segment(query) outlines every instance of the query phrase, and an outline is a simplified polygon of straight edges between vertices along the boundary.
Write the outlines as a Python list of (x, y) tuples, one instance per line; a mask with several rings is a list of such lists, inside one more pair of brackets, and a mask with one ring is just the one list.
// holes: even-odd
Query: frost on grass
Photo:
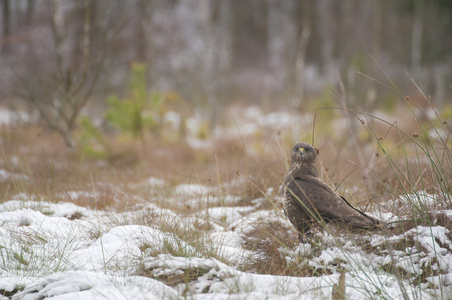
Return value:
[[(185, 211), (179, 207), (161, 208), (159, 199), (150, 198), (147, 202), (141, 201), (123, 211), (89, 209), (72, 203), (16, 200), (8, 201), (0, 205), (0, 292), (18, 299), (40, 299), (57, 296), (62, 299), (174, 299), (186, 297), (190, 299), (271, 299), (330, 298), (333, 284), (338, 282), (340, 274), (345, 274), (345, 294), (348, 299), (378, 298), (403, 299), (402, 291), (412, 298), (427, 299), (450, 295), (452, 284), (452, 256), (451, 211), (432, 213), (429, 224), (419, 224), (401, 232), (385, 235), (377, 233), (346, 234), (342, 233), (333, 235), (323, 230), (317, 230), (303, 243), (298, 242), (296, 233), (279, 209), (262, 209), (263, 198), (252, 201), (250, 206), (228, 206), (218, 202), (209, 206), (203, 206), (206, 194), (219, 192), (201, 185), (180, 185), (168, 196), (167, 202), (187, 201), (197, 206), (191, 211)], [(144, 183), (158, 190), (163, 187), (152, 180)], [(386, 220), (401, 220), (389, 212), (384, 212)]]
[(177, 295), (176, 291), (170, 287), (156, 280), (144, 277), (131, 276), (127, 277), (119, 276), (112, 276), (96, 272), (82, 271), (71, 271), (63, 273), (56, 273), (41, 279), (37, 279), (33, 282), (26, 285), (24, 290), (13, 296), (12, 299), (21, 299), (34, 300), (50, 298), (58, 296), (58, 299), (176, 299)]
[(171, 234), (161, 232), (160, 230), (146, 226), (138, 225), (129, 225), (125, 226), (118, 226), (113, 228), (103, 235), (93, 243), (86, 247), (78, 249), (72, 253), (71, 259), (75, 264), (80, 266), (89, 270), (126, 270), (129, 274), (137, 268), (129, 265), (131, 261), (136, 261), (146, 252), (150, 255), (153, 253), (160, 253), (165, 251), (170, 247), (179, 251), (185, 255), (191, 256), (196, 255), (196, 250), (187, 243), (183, 241)]

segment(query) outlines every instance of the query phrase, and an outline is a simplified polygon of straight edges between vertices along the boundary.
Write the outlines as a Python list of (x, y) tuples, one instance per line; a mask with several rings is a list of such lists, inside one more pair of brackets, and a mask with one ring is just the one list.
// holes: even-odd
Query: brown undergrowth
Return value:
[[(283, 137), (277, 132), (270, 133), (273, 137), (227, 138), (216, 138), (209, 147), (198, 149), (191, 147), (184, 141), (169, 143), (161, 141), (147, 141), (145, 147), (138, 141), (127, 139), (111, 139), (114, 151), (106, 160), (91, 159), (78, 155), (77, 150), (68, 151), (60, 140), (48, 131), (34, 127), (15, 129), (14, 137), (9, 128), (1, 128), (2, 142), (0, 168), (9, 174), (0, 181), (1, 202), (13, 199), (73, 202), (77, 205), (100, 209), (113, 209), (120, 212), (129, 210), (137, 204), (153, 203), (176, 214), (181, 218), (166, 219), (151, 212), (137, 213), (132, 223), (158, 227), (161, 231), (173, 234), (184, 241), (188, 241), (204, 256), (222, 259), (212, 245), (217, 242), (207, 238), (214, 225), (207, 218), (195, 224), (196, 232), (184, 226), (183, 218), (212, 206), (253, 206), (257, 209), (282, 209), (275, 199), (282, 194), (280, 187), (286, 171), (287, 161), (292, 139)], [(452, 232), (451, 219), (445, 215), (431, 210), (451, 208), (451, 149), (449, 136), (429, 135), (434, 128), (449, 128), (447, 122), (438, 127), (420, 122), (408, 129), (397, 127), (382, 119), (355, 112), (355, 116), (364, 121), (357, 124), (362, 127), (353, 146), (344, 136), (327, 135), (324, 139), (319, 127), (315, 146), (320, 148), (319, 167), (321, 178), (335, 188), (355, 206), (366, 212), (390, 212), (405, 220), (391, 224), (394, 228), (391, 235), (401, 234), (418, 226), (442, 226)], [(321, 254), (323, 240), (312, 238), (310, 255), (299, 257), (300, 261), (287, 261), (280, 249), (294, 249), (299, 244), (295, 230), (277, 222), (262, 222), (244, 236), (243, 248), (256, 254), (244, 259), (240, 269), (265, 274), (300, 276), (319, 276), (332, 272), (329, 268), (315, 268), (303, 261)], [(208, 196), (224, 200), (228, 196), (236, 196), (239, 200), (227, 203), (221, 201), (211, 204), (193, 205), (187, 196), (173, 194), (174, 187), (182, 183), (201, 184), (213, 189)], [(404, 197), (404, 195), (422, 192), (438, 195), (437, 203), (422, 204), (422, 199)], [(408, 238), (395, 244), (395, 250), (401, 251), (416, 245)], [(144, 184), (151, 177), (164, 180), (164, 187), (154, 187)], [(187, 255), (180, 248), (168, 247), (168, 252), (175, 256)], [(386, 134), (375, 123), (381, 122), (390, 127), (391, 134)], [(400, 274), (394, 265), (388, 264), (385, 269), (391, 273)], [(360, 243), (361, 248), (366, 249), (366, 243)], [(369, 254), (377, 250), (369, 247)], [(426, 274), (432, 274), (426, 265)], [(80, 193), (73, 198), (73, 192)]]

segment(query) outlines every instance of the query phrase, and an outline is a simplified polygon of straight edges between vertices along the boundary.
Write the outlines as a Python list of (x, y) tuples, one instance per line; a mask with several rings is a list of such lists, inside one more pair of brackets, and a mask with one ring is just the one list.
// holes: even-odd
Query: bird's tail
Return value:
[(371, 227), (383, 229), (387, 229), (387, 224), (384, 222), (370, 216), (352, 206), (344, 197), (340, 196), (344, 202), (367, 219), (368, 220), (372, 223), (370, 224), (366, 224), (368, 225), (363, 227)]

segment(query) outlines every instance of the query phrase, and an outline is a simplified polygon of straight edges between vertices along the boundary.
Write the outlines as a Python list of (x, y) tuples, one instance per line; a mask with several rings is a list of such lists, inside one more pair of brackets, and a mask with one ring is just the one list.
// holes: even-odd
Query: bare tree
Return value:
[(217, 116), (221, 106), (221, 98), (220, 93), (221, 87), (225, 85), (230, 64), (231, 55), (230, 27), (231, 18), (230, 5), (227, 1), (207, 0), (201, 2), (200, 8), (202, 17), (202, 21), (204, 25), (204, 33), (203, 37), (204, 45), (203, 62), (201, 65), (201, 78), (203, 91), (208, 100), (210, 107), (209, 122), (211, 130), (215, 128), (217, 120)]
[(319, 19), (317, 23), (319, 28), (318, 29), (319, 39), (317, 47), (320, 53), (320, 58), (319, 63), (321, 67), (325, 77), (331, 76), (331, 73), (335, 74), (335, 70), (336, 62), (334, 56), (334, 50), (335, 42), (334, 38), (335, 34), (334, 19), (334, 14), (333, 9), (334, 3), (329, 0), (319, 0), (314, 3), (316, 4), (318, 17)]
[(2, 9), (3, 29), (2, 45), (1, 49), (3, 53), (7, 52), (9, 48), (8, 47), (8, 40), (10, 33), (10, 1), (8, 0), (4, 0), (3, 3)]
[[(433, 78), (437, 78), (435, 95), (447, 98), (451, 91), (445, 83), (451, 75), (450, 61), (452, 1), (402, 0), (398, 1), (320, 0), (314, 1), (278, 0), (225, 1), (217, 0), (25, 0), (19, 1), (3, 0), (0, 6), (2, 17), (1, 23), (0, 92), (11, 99), (18, 94), (37, 111), (43, 120), (62, 135), (69, 146), (73, 144), (71, 136), (83, 107), (98, 94), (106, 79), (116, 88), (124, 87), (132, 61), (146, 62), (149, 88), (156, 90), (175, 90), (192, 104), (210, 108), (210, 124), (214, 125), (226, 96), (248, 99), (294, 100), (321, 91), (325, 85), (337, 84), (337, 71), (341, 72), (351, 102), (369, 109), (380, 104), (385, 89), (373, 82), (363, 84), (363, 77), (357, 75), (359, 71), (371, 77), (381, 74), (380, 67), (387, 73), (397, 74), (402, 89), (413, 84), (408, 80), (404, 82), (404, 70), (408, 70), (422, 86), (434, 86)], [(115, 73), (109, 73), (104, 69), (115, 66)], [(373, 55), (380, 68), (374, 64), (368, 53)], [(11, 73), (15, 76), (15, 85), (11, 84)]]
[(293, 97), (297, 100), (296, 106), (299, 107), (301, 106), (301, 99), (303, 98), (304, 90), (305, 83), (304, 76), (306, 61), (306, 54), (311, 34), (312, 27), (311, 24), (311, 16), (313, 12), (312, 6), (310, 2), (299, 2), (297, 14), (298, 28), (296, 43), (295, 47), (296, 51), (294, 57), (295, 63), (293, 64), (294, 68), (294, 76)]
[(31, 42), (21, 61), (17, 65), (14, 71), (15, 79), (15, 92), (29, 104), (35, 108), (44, 122), (62, 137), (67, 147), (75, 146), (73, 135), (77, 119), (81, 111), (86, 105), (95, 91), (106, 65), (110, 47), (117, 34), (117, 27), (113, 26), (113, 16), (109, 15), (99, 18), (99, 2), (90, 0), (79, 1), (57, 0), (50, 0), (46, 3), (49, 9), (46, 14), (49, 26), (43, 27), (48, 30), (36, 40)]
[(149, 55), (150, 41), (149, 36), (151, 36), (151, 31), (152, 15), (150, 12), (152, 8), (153, 0), (139, 0), (136, 4), (137, 13), (136, 28), (136, 49), (137, 53), (136, 56), (138, 61), (147, 63), (149, 60)]
[(411, 47), (411, 62), (413, 70), (417, 71), (421, 68), (422, 48), (422, 41), (423, 29), (424, 25), (423, 23), (424, 5), (423, 0), (415, 0), (414, 3), (414, 12), (413, 25)]

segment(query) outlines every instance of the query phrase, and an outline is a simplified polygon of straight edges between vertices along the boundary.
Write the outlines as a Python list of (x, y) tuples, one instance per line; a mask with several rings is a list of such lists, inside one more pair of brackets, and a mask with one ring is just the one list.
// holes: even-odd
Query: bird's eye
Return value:
[(305, 148), (305, 152), (309, 152), (310, 150), (309, 146), (308, 148)]

